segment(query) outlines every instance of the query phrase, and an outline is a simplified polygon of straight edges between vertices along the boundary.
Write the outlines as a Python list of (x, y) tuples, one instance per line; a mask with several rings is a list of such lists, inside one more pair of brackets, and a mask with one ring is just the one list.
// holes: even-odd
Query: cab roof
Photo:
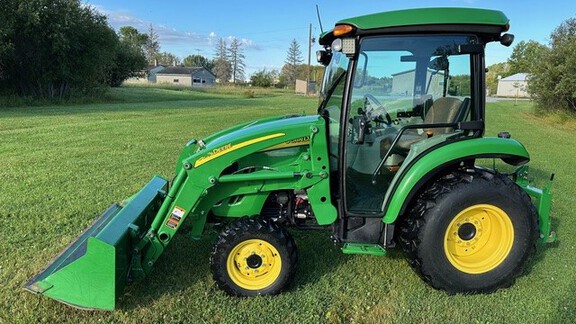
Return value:
[[(445, 8), (428, 8), (410, 9), (377, 13), (340, 20), (335, 25), (350, 25), (354, 27), (353, 35), (374, 34), (411, 33), (454, 32), (473, 33), (487, 36), (488, 41), (499, 39), (500, 33), (508, 29), (509, 20), (502, 11), (484, 9), (468, 8)], [(320, 45), (329, 45), (335, 37), (332, 30), (321, 34), (320, 39)]]

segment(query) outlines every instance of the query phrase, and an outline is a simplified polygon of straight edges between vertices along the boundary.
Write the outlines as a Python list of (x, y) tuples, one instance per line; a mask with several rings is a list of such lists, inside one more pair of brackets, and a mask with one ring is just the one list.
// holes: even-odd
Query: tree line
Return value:
[[(85, 95), (107, 86), (118, 86), (129, 77), (137, 76), (147, 65), (160, 64), (165, 65), (202, 66), (213, 72), (221, 83), (244, 83), (246, 79), (246, 68), (243, 41), (233, 38), (227, 40), (220, 38), (216, 44), (213, 58), (209, 59), (201, 55), (189, 55), (181, 61), (172, 53), (160, 51), (159, 37), (152, 25), (144, 34), (130, 26), (124, 26), (116, 32), (109, 25), (106, 17), (91, 7), (83, 4), (78, 0), (3, 0), (0, 10), (0, 91), (36, 98), (67, 98), (74, 94)], [(498, 78), (521, 72), (530, 74), (527, 90), (541, 111), (568, 111), (576, 114), (576, 17), (563, 22), (551, 33), (549, 45), (544, 45), (532, 40), (519, 42), (514, 48), (508, 61), (490, 66), (485, 80), (490, 93), (496, 92)], [(322, 79), (323, 67), (304, 65), (299, 43), (293, 39), (288, 49), (284, 64), (280, 71), (263, 68), (250, 76), (251, 83), (256, 86), (294, 87), (295, 79), (308, 79), (318, 81)]]
[[(138, 76), (147, 65), (159, 64), (163, 65), (202, 66), (213, 72), (221, 83), (242, 83), (246, 81), (245, 71), (246, 67), (243, 43), (235, 38), (229, 39), (229, 43), (222, 38), (217, 41), (213, 60), (200, 55), (190, 55), (181, 60), (172, 53), (160, 51), (159, 36), (151, 25), (148, 31), (142, 33), (132, 26), (121, 27), (117, 32), (108, 24), (107, 18), (93, 7), (83, 4), (78, 0), (3, 0), (0, 10), (0, 92), (35, 98), (68, 98), (73, 95), (86, 95), (96, 92), (105, 87), (118, 86), (127, 78)], [(288, 60), (281, 72), (261, 70), (252, 76), (252, 80), (260, 86), (269, 86), (273, 85), (292, 86), (296, 76), (301, 77), (303, 69), (301, 62), (301, 54), (296, 42), (293, 54), (297, 58)], [(268, 81), (259, 82), (262, 78)]]
[(495, 93), (499, 77), (503, 78), (518, 73), (525, 73), (529, 74), (527, 90), (539, 110), (543, 112), (556, 111), (565, 111), (576, 114), (576, 18), (570, 18), (559, 25), (550, 35), (550, 44), (545, 45), (533, 40), (522, 41), (515, 45), (509, 59), (503, 63), (499, 63), (489, 66), (486, 78), (487, 86), (490, 93)]

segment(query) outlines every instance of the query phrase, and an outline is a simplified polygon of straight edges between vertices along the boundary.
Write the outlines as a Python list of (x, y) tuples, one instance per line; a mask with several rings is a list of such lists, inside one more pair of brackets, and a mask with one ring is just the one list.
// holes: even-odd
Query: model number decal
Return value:
[(310, 143), (310, 136), (305, 136), (303, 137), (287, 141), (283, 143), (269, 147), (261, 151), (267, 151), (286, 148), (301, 146), (309, 145)]

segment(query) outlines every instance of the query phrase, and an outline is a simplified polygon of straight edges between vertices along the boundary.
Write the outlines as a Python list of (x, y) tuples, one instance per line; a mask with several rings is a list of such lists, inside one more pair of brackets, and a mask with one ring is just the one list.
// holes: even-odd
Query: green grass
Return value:
[(256, 98), (245, 98), (242, 90), (197, 91), (138, 87), (114, 89), (103, 104), (0, 108), (0, 177), (2, 181), (0, 202), (0, 322), (222, 322), (299, 323), (322, 322), (372, 322), (440, 323), (451, 322), (512, 323), (573, 322), (576, 317), (576, 248), (572, 238), (576, 233), (575, 213), (572, 203), (575, 192), (576, 174), (572, 169), (576, 148), (572, 143), (575, 134), (570, 127), (557, 127), (552, 118), (543, 119), (533, 115), (531, 103), (497, 102), (488, 107), (488, 136), (506, 130), (526, 145), (532, 156), (531, 170), (538, 184), (543, 184), (551, 172), (556, 172), (553, 203), (553, 225), (560, 239), (559, 243), (546, 247), (540, 247), (527, 275), (519, 278), (513, 287), (489, 295), (451, 296), (426, 286), (412, 271), (399, 251), (393, 250), (385, 257), (356, 256), (344, 255), (333, 245), (325, 232), (294, 232), (300, 255), (296, 278), (285, 293), (274, 297), (232, 298), (215, 288), (208, 266), (209, 253), (216, 234), (211, 232), (199, 241), (193, 241), (186, 235), (178, 235), (146, 279), (129, 287), (119, 300), (118, 309), (112, 312), (80, 311), (46, 298), (25, 292), (21, 286), (55, 256), (110, 204), (134, 193), (156, 173), (170, 178), (181, 147), (191, 138), (200, 138), (228, 126), (264, 116), (315, 111), (317, 100), (280, 92), (255, 91)]

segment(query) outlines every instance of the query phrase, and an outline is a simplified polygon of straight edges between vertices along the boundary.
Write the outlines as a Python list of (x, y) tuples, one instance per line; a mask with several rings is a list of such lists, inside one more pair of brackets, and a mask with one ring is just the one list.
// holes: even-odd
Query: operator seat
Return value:
[[(469, 99), (467, 98), (463, 101), (454, 97), (441, 97), (435, 101), (425, 114), (423, 124), (429, 124), (450, 123), (459, 121), (465, 119), (469, 109)], [(420, 134), (414, 130), (406, 130), (394, 147), (392, 153), (406, 155), (410, 149), (411, 145), (429, 137), (450, 132), (452, 128), (447, 127), (443, 128), (427, 128)], [(390, 147), (394, 138), (392, 135), (382, 140), (380, 144), (381, 150), (380, 149), (382, 159)]]
[[(426, 113), (424, 120), (424, 124), (448, 123), (455, 122), (460, 113), (461, 107), (463, 110), (463, 101), (457, 98), (453, 97), (442, 97), (437, 99)], [(451, 128), (435, 128), (425, 129), (424, 133), (432, 134), (432, 136), (447, 133), (451, 131)]]

